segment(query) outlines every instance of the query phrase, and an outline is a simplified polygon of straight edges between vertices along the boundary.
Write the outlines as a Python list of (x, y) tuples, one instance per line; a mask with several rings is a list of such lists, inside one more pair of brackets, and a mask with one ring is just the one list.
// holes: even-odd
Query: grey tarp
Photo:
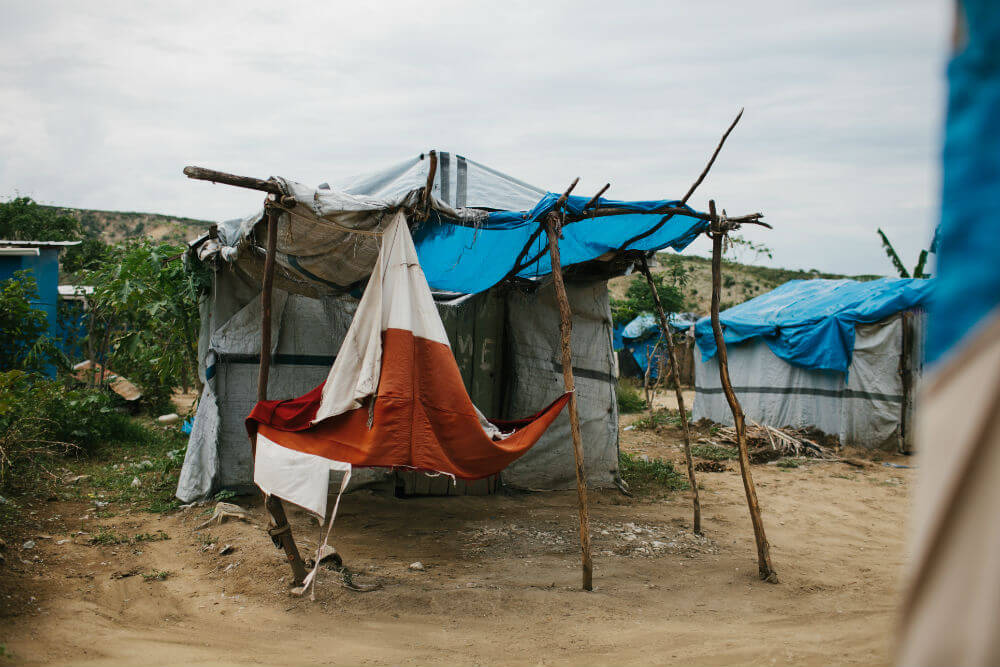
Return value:
[[(838, 438), (841, 444), (870, 448), (898, 448), (906, 396), (900, 371), (904, 345), (902, 317), (895, 316), (881, 322), (856, 327), (855, 345), (848, 374), (796, 367), (777, 357), (762, 339), (728, 347), (728, 363), (732, 384), (748, 419), (775, 427), (814, 428)], [(706, 362), (698, 355), (695, 368), (696, 392), (692, 415), (695, 420), (706, 418), (719, 423), (732, 424), (732, 415), (721, 386), (717, 361), (715, 357)], [(916, 319), (916, 328), (922, 332), (923, 317)]]
[[(176, 495), (185, 502), (201, 499), (223, 488), (250, 491), (250, 445), (243, 423), (256, 401), (260, 318), (259, 295), (238, 269), (221, 268), (203, 309), (201, 349), (206, 386), (197, 413)], [(559, 318), (551, 284), (529, 294), (495, 289), (438, 307), (469, 393), (489, 416), (506, 418), (530, 416), (563, 393), (559, 345)], [(610, 318), (606, 282), (569, 285), (570, 303), (574, 313), (573, 347), (580, 415), (589, 482), (600, 487), (613, 485), (617, 475), (617, 416)], [(356, 301), (347, 296), (316, 299), (276, 290), (273, 310), (275, 356), (270, 375), (268, 396), (273, 399), (298, 397), (324, 381), (354, 313)], [(517, 488), (564, 489), (574, 485), (573, 457), (567, 417), (563, 414), (526, 456), (502, 473), (504, 481)], [(351, 483), (355, 486), (386, 477), (385, 470), (358, 471)]]
[[(588, 483), (605, 487), (613, 484), (618, 475), (618, 417), (616, 395), (616, 358), (611, 344), (612, 322), (606, 282), (567, 286), (573, 317), (572, 341), (574, 377)], [(553, 287), (549, 285), (533, 294), (512, 293), (508, 297), (507, 323), (510, 349), (510, 388), (507, 394), (507, 415), (529, 415), (548, 403), (563, 390), (560, 338), (558, 334), (559, 315)], [(567, 409), (562, 413), (533, 447), (503, 472), (503, 482), (518, 488), (566, 489), (575, 487), (575, 465)]]

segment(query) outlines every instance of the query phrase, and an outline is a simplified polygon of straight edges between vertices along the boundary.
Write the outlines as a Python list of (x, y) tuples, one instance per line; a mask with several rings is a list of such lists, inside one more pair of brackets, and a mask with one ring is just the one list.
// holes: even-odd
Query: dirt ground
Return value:
[[(912, 469), (889, 468), (876, 461), (861, 470), (838, 463), (805, 462), (795, 469), (753, 466), (780, 584), (758, 581), (753, 540), (737, 466), (729, 461), (727, 472), (700, 474), (705, 536), (692, 535), (689, 496), (681, 491), (656, 500), (628, 499), (615, 490), (591, 493), (595, 591), (581, 592), (574, 492), (468, 498), (395, 498), (361, 490), (344, 498), (333, 541), (360, 583), (380, 583), (381, 589), (363, 594), (341, 587), (339, 574), (322, 569), (314, 602), (288, 594), (288, 567), (262, 530), (266, 522), (259, 502), (235, 499), (250, 509), (252, 522), (234, 521), (199, 531), (206, 507), (194, 507), (165, 515), (135, 513), (95, 519), (93, 505), (51, 501), (35, 511), (36, 529), (8, 546), (0, 587), (0, 644), (8, 655), (0, 665), (320, 664), (617, 665), (662, 664), (885, 664), (889, 661)], [(650, 431), (624, 431), (622, 447), (634, 453), (683, 461), (676, 440)], [(304, 513), (292, 511), (292, 523), (304, 552), (315, 549), (319, 528)], [(21, 539), (33, 539), (35, 547), (24, 550)], [(116, 545), (109, 535), (133, 539)], [(911, 466), (912, 459), (888, 459)], [(408, 568), (420, 560), (423, 572)]]

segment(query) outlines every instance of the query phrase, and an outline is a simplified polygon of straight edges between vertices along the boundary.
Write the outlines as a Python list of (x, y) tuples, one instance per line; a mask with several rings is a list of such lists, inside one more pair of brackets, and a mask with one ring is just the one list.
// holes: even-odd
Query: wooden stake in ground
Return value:
[[(257, 398), (258, 402), (267, 400), (267, 394), (271, 356), (271, 305), (277, 238), (278, 211), (269, 207), (267, 219), (267, 245), (261, 296), (262, 315), (260, 359), (259, 365)], [(293, 572), (293, 585), (301, 585), (306, 575), (305, 565), (297, 549), (284, 509), (281, 499), (273, 495), (267, 495), (265, 505), (270, 515), (272, 524), (269, 534), (282, 545)]]
[(740, 469), (757, 546), (759, 575), (761, 579), (773, 583), (778, 583), (777, 576), (770, 559), (769, 546), (765, 533), (759, 504), (751, 471), (747, 445), (745, 416), (733, 389), (728, 370), (727, 352), (719, 316), (721, 293), (721, 266), (723, 241), (730, 228), (723, 219), (717, 216), (715, 202), (710, 200), (709, 205), (712, 218), (710, 233), (713, 243), (712, 272), (711, 322), (717, 349), (716, 357), (718, 362), (721, 383), (733, 415), (738, 445)]
[(546, 216), (544, 224), (548, 239), (552, 275), (560, 313), (560, 329), (563, 377), (566, 391), (570, 392), (569, 415), (576, 471), (578, 498), (580, 540), (582, 556), (582, 589), (589, 591), (593, 589), (589, 525), (589, 515), (584, 461), (572, 364), (571, 336), (572, 328), (572, 317), (567, 294), (562, 274), (559, 245), (562, 217), (560, 210), (577, 182), (577, 178), (557, 203), (556, 210)]
[(678, 362), (675, 347), (664, 310), (644, 254), (640, 258), (639, 267), (646, 279), (652, 293), (661, 329), (667, 348), (672, 371), (673, 384), (682, 426), (685, 457), (690, 486), (692, 491), (693, 513), (693, 529), (696, 534), (702, 534), (701, 521), (700, 501), (691, 450), (689, 425), (680, 382)]

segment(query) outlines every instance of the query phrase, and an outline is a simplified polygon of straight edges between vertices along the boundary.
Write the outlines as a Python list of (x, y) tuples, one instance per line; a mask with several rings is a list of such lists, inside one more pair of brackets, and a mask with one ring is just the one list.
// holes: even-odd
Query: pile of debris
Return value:
[[(812, 458), (832, 462), (840, 462), (859, 467), (865, 467), (864, 462), (840, 456), (834, 448), (818, 443), (812, 433), (804, 429), (778, 428), (747, 420), (747, 445), (751, 463), (763, 464), (785, 457)], [(707, 441), (711, 444), (738, 447), (735, 427), (724, 427), (718, 430), (719, 441)]]

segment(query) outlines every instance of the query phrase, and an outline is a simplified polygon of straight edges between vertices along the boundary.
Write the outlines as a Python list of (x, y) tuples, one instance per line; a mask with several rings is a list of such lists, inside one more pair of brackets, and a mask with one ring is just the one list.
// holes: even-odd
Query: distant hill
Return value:
[[(869, 280), (881, 277), (873, 275), (850, 276), (812, 271), (781, 269), (724, 261), (722, 275), (721, 310), (736, 305), (775, 288), (790, 280), (820, 278), (833, 279), (852, 278), (858, 280)], [(684, 291), (687, 303), (686, 308), (699, 314), (709, 314), (712, 286), (711, 277), (711, 260), (705, 257), (689, 255), (678, 255), (689, 276), (688, 283)], [(629, 284), (637, 276), (635, 274), (609, 280), (609, 289), (613, 298), (622, 299)], [(662, 272), (667, 255), (662, 255), (659, 267), (650, 267), (654, 273)]]
[(202, 220), (151, 213), (110, 211), (56, 207), (50, 207), (79, 219), (86, 235), (97, 237), (108, 243), (114, 243), (133, 238), (149, 237), (154, 240), (179, 244), (183, 244), (206, 232), (211, 222)]
[[(110, 244), (131, 238), (148, 237), (158, 241), (183, 244), (205, 233), (212, 223), (209, 221), (151, 213), (111, 211), (57, 207), (52, 207), (79, 219), (87, 235), (97, 237)], [(792, 279), (829, 278), (836, 279), (850, 277), (860, 280), (868, 280), (880, 277), (872, 275), (848, 276), (837, 274), (766, 267), (725, 261), (723, 268), (722, 310), (774, 289)], [(701, 315), (709, 313), (711, 293), (711, 263), (708, 258), (690, 255), (678, 255), (689, 276), (688, 285), (684, 290), (687, 301), (686, 308)], [(611, 297), (619, 299), (623, 298), (628, 285), (637, 275), (614, 278), (609, 283)], [(662, 264), (651, 267), (654, 272), (664, 271)]]

